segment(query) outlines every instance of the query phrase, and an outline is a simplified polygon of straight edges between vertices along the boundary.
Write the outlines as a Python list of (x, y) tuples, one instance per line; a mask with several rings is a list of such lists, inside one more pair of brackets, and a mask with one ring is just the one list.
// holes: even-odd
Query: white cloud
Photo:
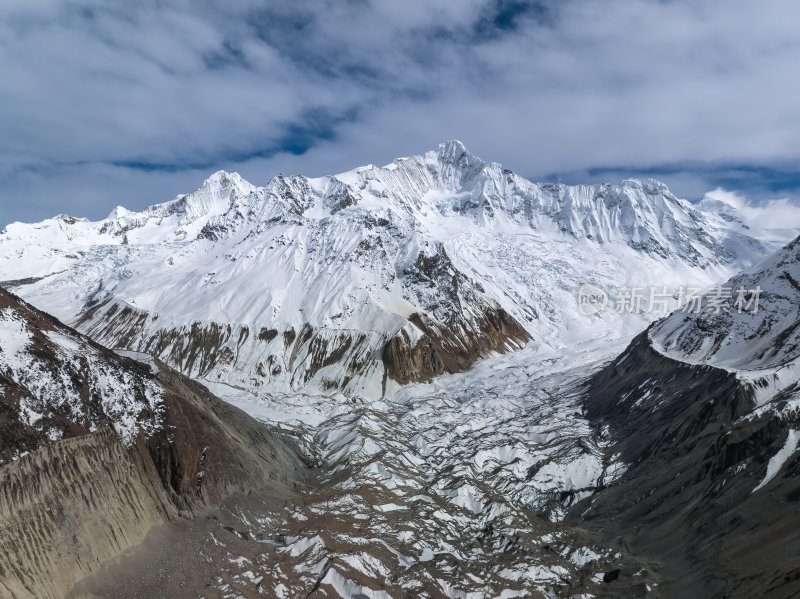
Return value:
[(800, 234), (800, 205), (787, 198), (780, 198), (761, 201), (757, 203), (751, 201), (739, 193), (718, 188), (705, 194), (705, 199), (721, 201), (735, 208), (741, 216), (743, 221), (754, 233), (763, 238), (771, 238), (781, 242), (786, 242)]
[[(513, 16), (516, 27), (493, 27), (492, 16), (513, 4), (497, 0), (384, 2), (319, 0), (260, 2), (253, 0), (144, 0), (134, 3), (117, 0), (16, 0), (0, 4), (0, 131), (1, 221), (26, 216), (20, 198), (31, 200), (30, 218), (96, 205), (89, 216), (105, 215), (121, 194), (132, 196), (136, 187), (152, 190), (156, 183), (186, 181), (190, 174), (237, 167), (259, 183), (279, 170), (319, 174), (423, 151), (446, 139), (460, 138), (476, 153), (531, 177), (603, 167), (639, 169), (672, 163), (769, 165), (777, 161), (800, 164), (800, 78), (793, 76), (800, 61), (800, 40), (795, 32), (800, 6), (790, 0), (746, 1), (571, 0), (542, 2)], [(314, 146), (302, 156), (272, 152), (284, 145), (305, 145), (317, 135)], [(138, 164), (165, 165), (181, 173), (116, 168)], [(133, 197), (134, 208), (153, 200)], [(95, 175), (101, 163), (110, 165), (99, 178)], [(692, 194), (703, 185), (694, 181)]]

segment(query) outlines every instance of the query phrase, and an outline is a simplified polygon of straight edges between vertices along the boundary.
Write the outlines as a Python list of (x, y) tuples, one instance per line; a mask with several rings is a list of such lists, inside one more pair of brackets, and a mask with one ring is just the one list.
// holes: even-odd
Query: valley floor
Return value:
[[(614, 591), (646, 592), (658, 586), (652, 573), (625, 554), (623, 546), (562, 522), (568, 508), (622, 474), (626, 466), (608, 451), (607, 432), (595, 430), (583, 414), (580, 396), (588, 376), (622, 349), (625, 343), (602, 341), (579, 349), (568, 356), (540, 355), (535, 347), (485, 360), (469, 372), (442, 377), (429, 384), (411, 385), (389, 400), (368, 403), (339, 399), (307, 397), (263, 399), (220, 385), (208, 385), (216, 394), (297, 440), (318, 477), (308, 492), (282, 509), (268, 509), (251, 498), (230, 502), (223, 518), (203, 519), (177, 534), (184, 552), (191, 547), (200, 560), (194, 573), (183, 563), (168, 580), (152, 558), (131, 570), (128, 558), (80, 588), (124, 593), (157, 582), (177, 591), (187, 585), (187, 596), (346, 597), (586, 597), (603, 595), (613, 582)], [(137, 583), (127, 573), (153, 572)], [(151, 533), (150, 551), (164, 531)]]

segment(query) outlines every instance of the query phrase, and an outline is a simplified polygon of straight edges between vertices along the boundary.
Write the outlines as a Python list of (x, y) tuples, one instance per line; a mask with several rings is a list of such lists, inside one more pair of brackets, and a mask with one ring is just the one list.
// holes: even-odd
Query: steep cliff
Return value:
[[(610, 453), (617, 454), (629, 467), (619, 479), (574, 509), (572, 522), (604, 531), (611, 538), (622, 539), (632, 554), (650, 563), (648, 569), (665, 597), (793, 597), (800, 593), (800, 573), (796, 551), (800, 538), (800, 459), (796, 453), (800, 418), (800, 388), (794, 383), (770, 392), (771, 377), (752, 379), (716, 366), (686, 362), (665, 355), (653, 348), (648, 334), (659, 329), (655, 327), (637, 337), (625, 352), (590, 380), (587, 402), (588, 415), (606, 435)], [(620, 578), (629, 578), (636, 573), (623, 570)]]
[(149, 455), (141, 445), (132, 450), (125, 447), (116, 433), (109, 428), (97, 432), (62, 440), (41, 448), (0, 469), (0, 596), (16, 599), (62, 597), (76, 581), (96, 570), (104, 561), (141, 542), (150, 528), (175, 514), (175, 509), (168, 501)]

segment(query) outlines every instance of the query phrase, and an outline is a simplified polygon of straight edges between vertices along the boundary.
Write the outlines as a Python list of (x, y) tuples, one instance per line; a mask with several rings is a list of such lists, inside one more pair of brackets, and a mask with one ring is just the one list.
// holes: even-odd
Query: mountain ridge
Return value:
[[(365, 166), (331, 177), (275, 176), (263, 187), (255, 187), (237, 175), (218, 170), (196, 191), (136, 213), (115, 208), (112, 219), (96, 222), (59, 217), (36, 225), (10, 224), (0, 236), (0, 264), (9, 285), (38, 306), (76, 325), (110, 347), (155, 353), (185, 372), (218, 380), (234, 375), (234, 383), (253, 389), (380, 396), (400, 384), (466, 368), (476, 360), (529, 343), (562, 344), (565, 335), (614, 335), (641, 330), (651, 317), (605, 314), (590, 323), (575, 313), (575, 296), (582, 282), (617, 288), (648, 272), (656, 284), (686, 279), (708, 283), (728, 276), (767, 252), (761, 242), (710, 218), (656, 181), (627, 180), (618, 185), (571, 186), (533, 183), (496, 163), (483, 161), (454, 140), (418, 156), (398, 159), (383, 167)], [(198, 354), (205, 355), (210, 368), (196, 369)]]
[(761, 287), (760, 306), (717, 311), (713, 293), (706, 295), (697, 311), (677, 310), (635, 337), (624, 351), (588, 380), (585, 410), (597, 427), (609, 426), (614, 440), (612, 448), (629, 467), (615, 484), (597, 494), (575, 522), (587, 515), (584, 525), (607, 527), (623, 537), (634, 553), (657, 559), (664, 578), (660, 591), (666, 596), (796, 596), (798, 589), (797, 563), (790, 548), (796, 545), (800, 506), (798, 438), (800, 408), (798, 314), (800, 287), (792, 282), (800, 273), (800, 237), (767, 258), (721, 285), (734, 291), (729, 303), (735, 303), (737, 286), (749, 291)]
[[(302, 213), (311, 206), (280, 204), (289, 191), (300, 191), (320, 196), (325, 207), (343, 209), (342, 196), (351, 187), (366, 189), (371, 182), (386, 185), (387, 179), (401, 171), (408, 184), (404, 199), (419, 208), (426, 192), (438, 189), (459, 190), (463, 193), (465, 184), (480, 179), (485, 202), (482, 207), (493, 213), (506, 211), (513, 214), (529, 208), (511, 205), (501, 206), (491, 194), (501, 191), (502, 183), (500, 174), (509, 176), (507, 183), (528, 188), (523, 190), (546, 196), (533, 206), (546, 216), (557, 217), (562, 229), (580, 237), (581, 233), (592, 239), (590, 223), (584, 223), (569, 212), (572, 207), (584, 208), (593, 201), (601, 200), (608, 209), (622, 205), (629, 210), (640, 208), (652, 211), (654, 206), (623, 193), (628, 190), (642, 191), (647, 200), (662, 197), (667, 203), (678, 205), (696, 218), (696, 206), (674, 196), (665, 184), (655, 179), (625, 179), (616, 185), (608, 183), (569, 185), (558, 183), (534, 183), (495, 162), (486, 162), (474, 155), (458, 139), (440, 144), (438, 149), (407, 158), (399, 158), (383, 167), (368, 165), (335, 175), (312, 178), (301, 175), (275, 175), (262, 188), (243, 179), (238, 173), (219, 170), (208, 177), (199, 188), (170, 201), (152, 205), (138, 212), (118, 206), (104, 219), (95, 221), (62, 214), (39, 223), (31, 223), (26, 226), (40, 228), (51, 219), (67, 225), (100, 223), (98, 234), (108, 233), (118, 236), (152, 218), (160, 219), (175, 214), (185, 214), (184, 225), (205, 217), (211, 218), (244, 209), (253, 215), (260, 209), (259, 218), (264, 221), (279, 215), (263, 206), (267, 192), (283, 213)], [(454, 203), (450, 206), (438, 206), (442, 209), (468, 210), (479, 206), (460, 206), (454, 201), (462, 198), (457, 194), (446, 197)], [(426, 170), (430, 176), (427, 181), (409, 181), (409, 171)], [(25, 227), (27, 223), (11, 223), (7, 228)], [(380, 197), (380, 190), (370, 187), (369, 192)], [(621, 194), (609, 196), (609, 190), (620, 190)], [(735, 213), (735, 208), (727, 206), (729, 212)], [(427, 199), (435, 204), (436, 197)]]

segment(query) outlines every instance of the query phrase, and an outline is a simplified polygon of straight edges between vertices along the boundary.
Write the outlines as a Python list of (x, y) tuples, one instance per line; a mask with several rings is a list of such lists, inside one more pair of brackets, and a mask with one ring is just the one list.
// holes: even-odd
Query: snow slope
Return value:
[[(650, 332), (651, 339), (663, 352), (678, 359), (708, 364), (736, 370), (751, 370), (781, 366), (796, 359), (800, 353), (800, 262), (800, 236), (783, 248), (763, 261), (735, 276), (721, 286), (727, 290), (728, 303), (717, 311), (713, 305), (709, 307), (709, 296), (705, 297), (701, 310), (697, 313), (676, 312), (656, 325)], [(736, 305), (740, 288), (744, 290), (744, 304)], [(757, 306), (754, 296), (759, 289)]]
[(39, 307), (69, 321), (105, 345), (157, 355), (191, 376), (222, 381), (259, 392), (338, 393), (377, 397), (405, 383), (467, 368), (477, 359), (518, 348), (531, 341), (554, 349), (595, 337), (630, 337), (658, 314), (617, 314), (611, 309), (590, 318), (578, 313), (576, 293), (584, 282), (601, 287), (612, 299), (621, 285), (711, 285), (763, 256), (768, 248), (726, 221), (675, 197), (663, 184), (653, 180), (573, 186), (532, 183), (496, 163), (486, 163), (457, 142), (448, 142), (423, 155), (399, 159), (382, 168), (367, 166), (332, 177), (274, 176), (264, 188), (251, 185), (236, 174), (217, 172), (194, 192), (135, 214), (120, 207), (99, 223), (61, 216), (36, 224), (12, 223), (0, 235), (0, 281)]
[[(734, 372), (752, 392), (758, 408), (753, 415), (758, 415), (772, 409), (785, 416), (800, 407), (800, 236), (765, 260), (735, 276), (722, 285), (730, 302), (718, 309), (713, 299), (709, 308), (709, 296), (704, 296), (701, 309), (696, 314), (677, 311), (652, 327), (648, 333), (651, 345), (658, 351), (674, 359), (695, 364), (706, 364)], [(742, 290), (743, 302), (738, 290)]]
[(140, 433), (149, 436), (163, 428), (163, 390), (149, 377), (116, 355), (92, 343), (68, 328), (34, 310), (4, 290), (0, 289), (0, 417), (3, 441), (0, 445), (0, 466), (38, 448), (64, 438), (96, 431), (105, 426), (112, 426), (129, 447)]

